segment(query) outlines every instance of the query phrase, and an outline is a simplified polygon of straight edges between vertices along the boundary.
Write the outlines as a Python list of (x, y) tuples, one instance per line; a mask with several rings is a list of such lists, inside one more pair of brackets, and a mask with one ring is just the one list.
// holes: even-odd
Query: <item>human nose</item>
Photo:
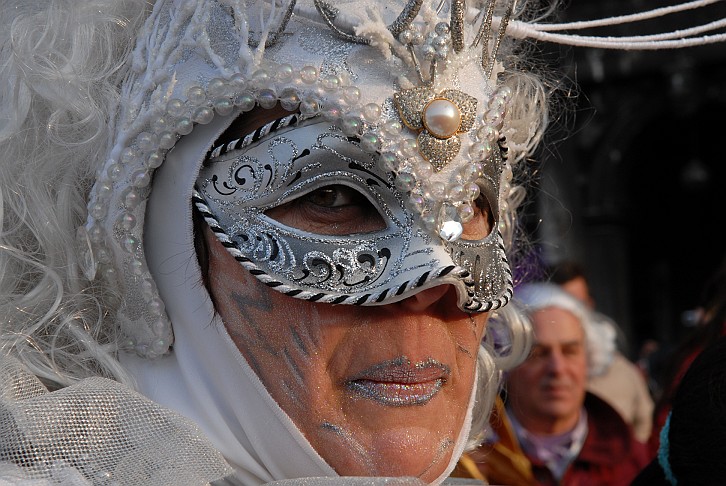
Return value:
[(442, 299), (447, 293), (450, 290), (454, 291), (452, 286), (443, 284), (419, 292), (401, 301), (400, 305), (407, 310), (414, 312), (420, 312), (432, 306)]
[(558, 374), (564, 371), (565, 365), (565, 359), (563, 354), (558, 350), (554, 350), (549, 354), (549, 358), (547, 363), (548, 367), (548, 371), (552, 374)]

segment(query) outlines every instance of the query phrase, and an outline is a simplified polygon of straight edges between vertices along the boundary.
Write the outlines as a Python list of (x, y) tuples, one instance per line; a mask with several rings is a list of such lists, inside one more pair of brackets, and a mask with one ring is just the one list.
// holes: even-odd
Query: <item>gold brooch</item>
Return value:
[(407, 127), (418, 132), (417, 142), (419, 152), (432, 166), (435, 172), (439, 171), (458, 154), (462, 142), (457, 134), (469, 131), (474, 124), (477, 105), (477, 99), (458, 90), (447, 89), (437, 94), (429, 87), (417, 87), (404, 90), (394, 94), (394, 101), (400, 117)]

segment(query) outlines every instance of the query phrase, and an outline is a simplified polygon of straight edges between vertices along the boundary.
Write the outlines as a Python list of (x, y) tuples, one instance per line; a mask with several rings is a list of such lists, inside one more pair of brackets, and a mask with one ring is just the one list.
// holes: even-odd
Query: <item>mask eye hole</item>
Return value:
[(461, 239), (468, 241), (476, 241), (486, 238), (492, 231), (494, 227), (494, 218), (491, 206), (484, 194), (480, 194), (472, 206), (474, 210), (474, 215), (471, 220), (463, 224), (463, 231)]
[(385, 230), (387, 226), (381, 214), (371, 201), (359, 191), (346, 185), (336, 184), (317, 188), (288, 202), (265, 211), (266, 216), (287, 226), (311, 233), (336, 236), (370, 233)]

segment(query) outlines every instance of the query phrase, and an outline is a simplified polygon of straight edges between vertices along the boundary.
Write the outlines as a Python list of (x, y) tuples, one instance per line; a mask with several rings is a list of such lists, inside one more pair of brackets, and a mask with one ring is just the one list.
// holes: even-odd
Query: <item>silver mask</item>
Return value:
[[(198, 177), (194, 202), (221, 242), (240, 263), (269, 287), (290, 296), (311, 301), (341, 304), (374, 305), (394, 302), (436, 285), (451, 284), (457, 287), (459, 308), (468, 312), (486, 311), (500, 307), (509, 300), (512, 290), (512, 278), (499, 232), (493, 231), (482, 239), (446, 241), (426, 230), (407, 203), (406, 195), (396, 185), (394, 174), (381, 168), (380, 156), (365, 151), (357, 139), (346, 136), (335, 125), (316, 119), (297, 123), (297, 115), (292, 115), (267, 125), (248, 136), (212, 150)], [(385, 229), (341, 235), (322, 234), (284, 224), (265, 213), (272, 209), (299, 201), (320, 188), (343, 185), (362, 195), (383, 220)], [(484, 165), (486, 171), (477, 182), (483, 198), (490, 202), (496, 229), (499, 180), (503, 165), (502, 152), (494, 149)]]

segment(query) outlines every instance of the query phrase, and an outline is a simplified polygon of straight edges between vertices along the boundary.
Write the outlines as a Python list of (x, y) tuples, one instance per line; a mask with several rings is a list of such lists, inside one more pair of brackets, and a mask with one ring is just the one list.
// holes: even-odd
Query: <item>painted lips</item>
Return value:
[(387, 406), (399, 406), (422, 405), (430, 401), (441, 388), (450, 375), (450, 367), (431, 359), (413, 364), (404, 355), (395, 359), (377, 364), (359, 373), (352, 379), (346, 382), (346, 387), (358, 396), (373, 400)]

